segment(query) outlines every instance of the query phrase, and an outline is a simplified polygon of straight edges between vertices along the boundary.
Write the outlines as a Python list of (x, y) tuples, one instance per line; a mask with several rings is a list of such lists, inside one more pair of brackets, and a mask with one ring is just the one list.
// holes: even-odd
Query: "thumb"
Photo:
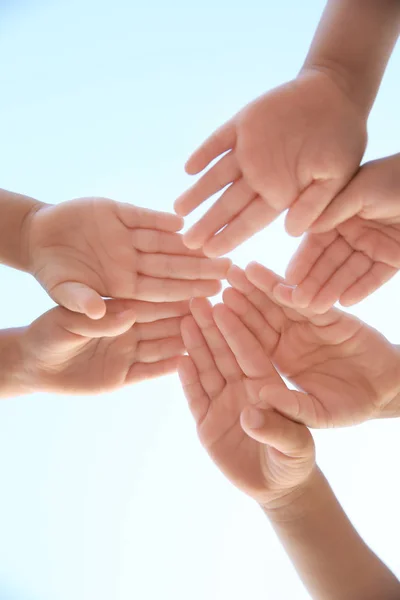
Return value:
[(55, 286), (52, 290), (51, 295), (54, 301), (65, 308), (73, 312), (85, 314), (92, 319), (100, 319), (105, 315), (106, 307), (104, 299), (94, 290), (84, 284), (76, 282), (64, 282)]
[(102, 318), (94, 320), (85, 315), (74, 313), (59, 307), (53, 310), (60, 312), (57, 316), (58, 326), (62, 328), (71, 340), (81, 341), (80, 338), (89, 338), (116, 337), (125, 333), (130, 329), (136, 320), (136, 311), (133, 309), (127, 309), (121, 308), (120, 302), (111, 300), (106, 303), (107, 312)]
[(303, 425), (292, 421), (272, 410), (262, 410), (253, 406), (247, 406), (242, 412), (240, 418), (241, 425), (243, 429), (248, 436), (261, 443), (270, 446), (274, 448), (283, 454), (294, 457), (301, 456), (312, 447), (313, 443), (311, 434), (307, 428)]
[(270, 384), (262, 388), (259, 392), (259, 398), (262, 403), (275, 410), (285, 417), (294, 421), (312, 428), (327, 428), (331, 426), (328, 412), (320, 401), (313, 395), (287, 389), (274, 389)]

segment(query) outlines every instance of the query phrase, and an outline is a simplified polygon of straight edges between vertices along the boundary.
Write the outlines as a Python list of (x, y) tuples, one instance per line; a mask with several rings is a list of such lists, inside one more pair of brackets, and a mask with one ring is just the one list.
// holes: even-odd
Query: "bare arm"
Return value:
[(388, 61), (400, 32), (400, 0), (328, 0), (327, 4), (309, 52), (302, 70), (315, 69), (325, 70), (335, 77), (338, 84), (342, 86), (367, 117), (373, 104)]
[(0, 190), (0, 263), (25, 271), (29, 271), (27, 232), (29, 228), (30, 218), (43, 204), (31, 198), (3, 190)]
[(295, 498), (288, 504), (285, 500), (284, 506), (264, 509), (308, 591), (313, 599), (324, 600), (400, 600), (400, 582), (363, 541), (353, 527), (334, 495), (327, 481), (317, 467), (300, 494), (297, 490)]

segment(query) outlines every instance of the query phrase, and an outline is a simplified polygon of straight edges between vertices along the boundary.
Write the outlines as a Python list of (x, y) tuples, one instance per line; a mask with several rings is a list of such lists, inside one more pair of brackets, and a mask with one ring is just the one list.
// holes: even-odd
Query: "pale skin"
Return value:
[(0, 213), (2, 217), (0, 227), (0, 262), (30, 272), (46, 290), (54, 301), (72, 311), (85, 314), (94, 319), (103, 318), (106, 308), (104, 297), (108, 297), (157, 302), (186, 300), (191, 297), (214, 295), (221, 289), (220, 279), (224, 278), (230, 263), (229, 259), (209, 260), (202, 252), (187, 250), (178, 231), (183, 226), (182, 219), (175, 215), (146, 209), (103, 198), (84, 198), (53, 205), (44, 204), (20, 195), (0, 191)]
[(308, 55), (297, 78), (267, 93), (248, 105), (210, 136), (188, 160), (185, 170), (190, 174), (199, 174), (215, 159), (219, 160), (192, 187), (175, 201), (175, 210), (179, 215), (186, 216), (213, 194), (225, 190), (203, 217), (185, 234), (184, 240), (189, 248), (202, 248), (208, 256), (220, 256), (230, 251), (273, 221), (282, 211), (289, 209), (285, 227), (291, 235), (300, 235), (313, 224), (356, 173), (364, 153), (367, 139), (366, 123), (387, 63), (398, 36), (400, 24), (400, 6), (397, 0), (329, 0)]
[(287, 389), (258, 340), (233, 312), (223, 304), (212, 308), (206, 299), (195, 299), (191, 305), (192, 315), (182, 320), (182, 336), (189, 355), (180, 359), (179, 374), (190, 409), (195, 420), (200, 441), (218, 467), (233, 484), (260, 504), (269, 519), (312, 597), (319, 600), (372, 600), (378, 597), (387, 600), (394, 600), (399, 597), (400, 585), (396, 578), (362, 541), (343, 512), (327, 482), (315, 464), (315, 449), (311, 434), (305, 426), (290, 420), (270, 409), (267, 398), (260, 400), (257, 390), (268, 388), (273, 395), (296, 394)]
[(316, 312), (322, 313), (326, 311), (337, 301), (346, 306), (353, 305), (368, 296), (396, 274), (400, 268), (400, 153), (393, 156), (365, 163), (348, 185), (334, 200), (303, 241), (300, 247), (292, 259), (286, 272), (286, 283), (294, 287), (291, 298), (297, 307), (308, 307)]
[[(353, 316), (333, 308), (322, 316), (307, 309), (295, 309), (288, 293), (279, 290), (282, 279), (261, 265), (252, 262), (244, 271), (235, 266), (227, 274), (231, 287), (224, 291), (223, 299), (226, 306), (256, 338), (269, 358), (281, 374), (293, 383), (299, 391), (291, 393), (271, 394), (271, 390), (260, 391), (260, 398), (267, 394), (269, 404), (286, 416), (314, 428), (349, 426), (371, 419), (400, 414), (400, 350), (388, 342), (385, 337)], [(251, 348), (246, 350), (251, 356)]]
[(82, 314), (78, 314), (61, 307), (54, 307), (27, 327), (0, 331), (0, 399), (37, 392), (49, 392), (63, 394), (95, 394), (116, 390), (122, 386), (174, 372), (184, 348), (180, 332), (181, 319), (189, 310), (188, 302), (157, 303), (126, 300), (105, 300), (106, 314), (100, 319), (94, 320)]

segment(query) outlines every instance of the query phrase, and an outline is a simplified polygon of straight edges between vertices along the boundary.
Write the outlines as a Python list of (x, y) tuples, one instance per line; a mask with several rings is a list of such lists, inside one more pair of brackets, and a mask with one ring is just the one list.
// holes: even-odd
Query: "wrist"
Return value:
[(376, 418), (393, 418), (400, 417), (400, 345), (395, 346), (394, 344), (394, 349), (397, 355), (397, 359), (395, 367), (395, 371), (392, 376), (394, 381), (393, 390), (391, 394), (391, 398), (385, 402), (380, 404), (377, 413)]
[(32, 231), (36, 222), (38, 213), (43, 209), (50, 205), (35, 200), (26, 214), (21, 227), (21, 261), (23, 265), (23, 270), (33, 275), (34, 267), (33, 265), (34, 261), (34, 257), (36, 249), (34, 244), (32, 241)]
[(344, 65), (336, 64), (332, 61), (320, 59), (312, 62), (306, 62), (300, 70), (297, 77), (301, 78), (317, 76), (325, 77), (337, 94), (339, 94), (352, 106), (356, 118), (358, 117), (364, 128), (366, 128), (370, 109), (354, 90), (354, 78)]
[(0, 331), (0, 398), (8, 398), (29, 393), (34, 390), (25, 383), (22, 345), (24, 328), (16, 328)]
[(315, 494), (315, 490), (318, 486), (319, 481), (322, 475), (316, 463), (313, 469), (307, 478), (302, 484), (291, 490), (283, 496), (267, 504), (259, 504), (263, 511), (272, 523), (283, 523), (301, 521), (312, 509), (312, 502), (309, 502)]

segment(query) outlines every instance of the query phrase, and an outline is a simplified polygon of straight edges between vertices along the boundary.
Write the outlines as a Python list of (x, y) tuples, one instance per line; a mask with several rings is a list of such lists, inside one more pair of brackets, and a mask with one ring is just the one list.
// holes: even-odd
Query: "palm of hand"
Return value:
[(105, 311), (104, 297), (125, 298), (159, 302), (184, 300), (191, 297), (213, 295), (220, 290), (220, 279), (224, 277), (230, 263), (229, 259), (212, 260), (205, 258), (202, 252), (188, 250), (177, 232), (182, 227), (182, 220), (175, 215), (145, 209), (100, 198), (87, 198), (41, 209), (33, 217), (30, 232), (31, 271), (57, 303), (75, 312), (81, 312), (93, 318), (101, 318)]
[[(224, 300), (237, 314), (258, 339), (278, 370), (307, 394), (296, 397), (299, 420), (313, 427), (322, 427), (350, 425), (376, 416), (381, 406), (390, 401), (397, 392), (399, 380), (397, 353), (389, 342), (377, 332), (351, 316), (334, 309), (323, 315), (315, 315), (311, 311), (294, 309), (288, 297), (279, 301), (272, 292), (281, 279), (271, 272), (255, 265), (246, 270), (249, 278), (262, 289), (255, 287), (243, 273), (235, 268), (228, 280), (235, 289), (225, 292)], [(303, 420), (301, 414), (307, 415)]]
[[(305, 231), (323, 211), (334, 197), (346, 184), (359, 166), (366, 144), (366, 125), (356, 109), (329, 76), (320, 72), (306, 74), (266, 94), (250, 104), (206, 141), (192, 156), (187, 163), (187, 171), (191, 174), (198, 173), (222, 153), (229, 151), (186, 192), (174, 203), (178, 214), (186, 215), (209, 197), (230, 184), (230, 186), (205, 215), (185, 235), (186, 243), (193, 248), (202, 246), (208, 255), (215, 256), (228, 252), (275, 219), (280, 212), (291, 206), (286, 222), (289, 233), (298, 235)], [(226, 224), (225, 230), (218, 231)]]
[(362, 300), (388, 281), (400, 268), (400, 219), (399, 208), (400, 172), (399, 168), (400, 154), (365, 163), (348, 185), (333, 201), (305, 238), (300, 247), (292, 259), (286, 272), (287, 283), (297, 286), (292, 297), (296, 305), (301, 308), (308, 307), (319, 313), (325, 312), (338, 300), (345, 306), (349, 306)]
[(252, 353), (252, 369), (256, 365), (257, 372), (251, 377), (247, 376), (237, 362), (228, 345), (214, 323), (210, 306), (205, 301), (198, 301), (192, 305), (193, 318), (186, 318), (182, 325), (182, 334), (189, 356), (182, 359), (179, 369), (182, 383), (192, 412), (196, 420), (198, 433), (201, 442), (221, 470), (238, 487), (261, 503), (266, 503), (302, 482), (305, 478), (304, 471), (308, 472), (310, 460), (285, 456), (271, 447), (261, 444), (247, 435), (240, 424), (240, 415), (243, 409), (251, 403), (261, 405), (258, 396), (259, 390), (266, 385), (285, 390), (284, 384), (260, 348), (255, 362)]
[(53, 206), (37, 214), (38, 220), (31, 242), (34, 252), (34, 275), (51, 295), (57, 287), (66, 282), (78, 282), (95, 290), (102, 296), (125, 298), (135, 298), (137, 277), (137, 253), (134, 248), (132, 230), (125, 225), (119, 213), (121, 205), (105, 199), (84, 199)]
[(287, 273), (288, 282), (297, 286), (293, 291), (292, 297), (294, 304), (300, 308), (307, 307), (318, 313), (324, 313), (337, 301), (347, 307), (360, 301), (372, 293), (395, 275), (400, 268), (400, 223), (389, 223), (384, 220), (370, 220), (357, 215), (336, 226), (335, 230), (324, 233), (308, 234), (290, 263)]
[(100, 320), (91, 320), (85, 315), (73, 313), (61, 307), (57, 307), (44, 314), (25, 330), (21, 344), (22, 362), (27, 380), (33, 382), (33, 388), (47, 391), (81, 393), (97, 393), (119, 388), (125, 384), (161, 375), (176, 370), (178, 356), (182, 354), (183, 346), (180, 331), (181, 316), (188, 311), (184, 303), (166, 303), (161, 306), (148, 303), (111, 300), (106, 303), (107, 314)]

